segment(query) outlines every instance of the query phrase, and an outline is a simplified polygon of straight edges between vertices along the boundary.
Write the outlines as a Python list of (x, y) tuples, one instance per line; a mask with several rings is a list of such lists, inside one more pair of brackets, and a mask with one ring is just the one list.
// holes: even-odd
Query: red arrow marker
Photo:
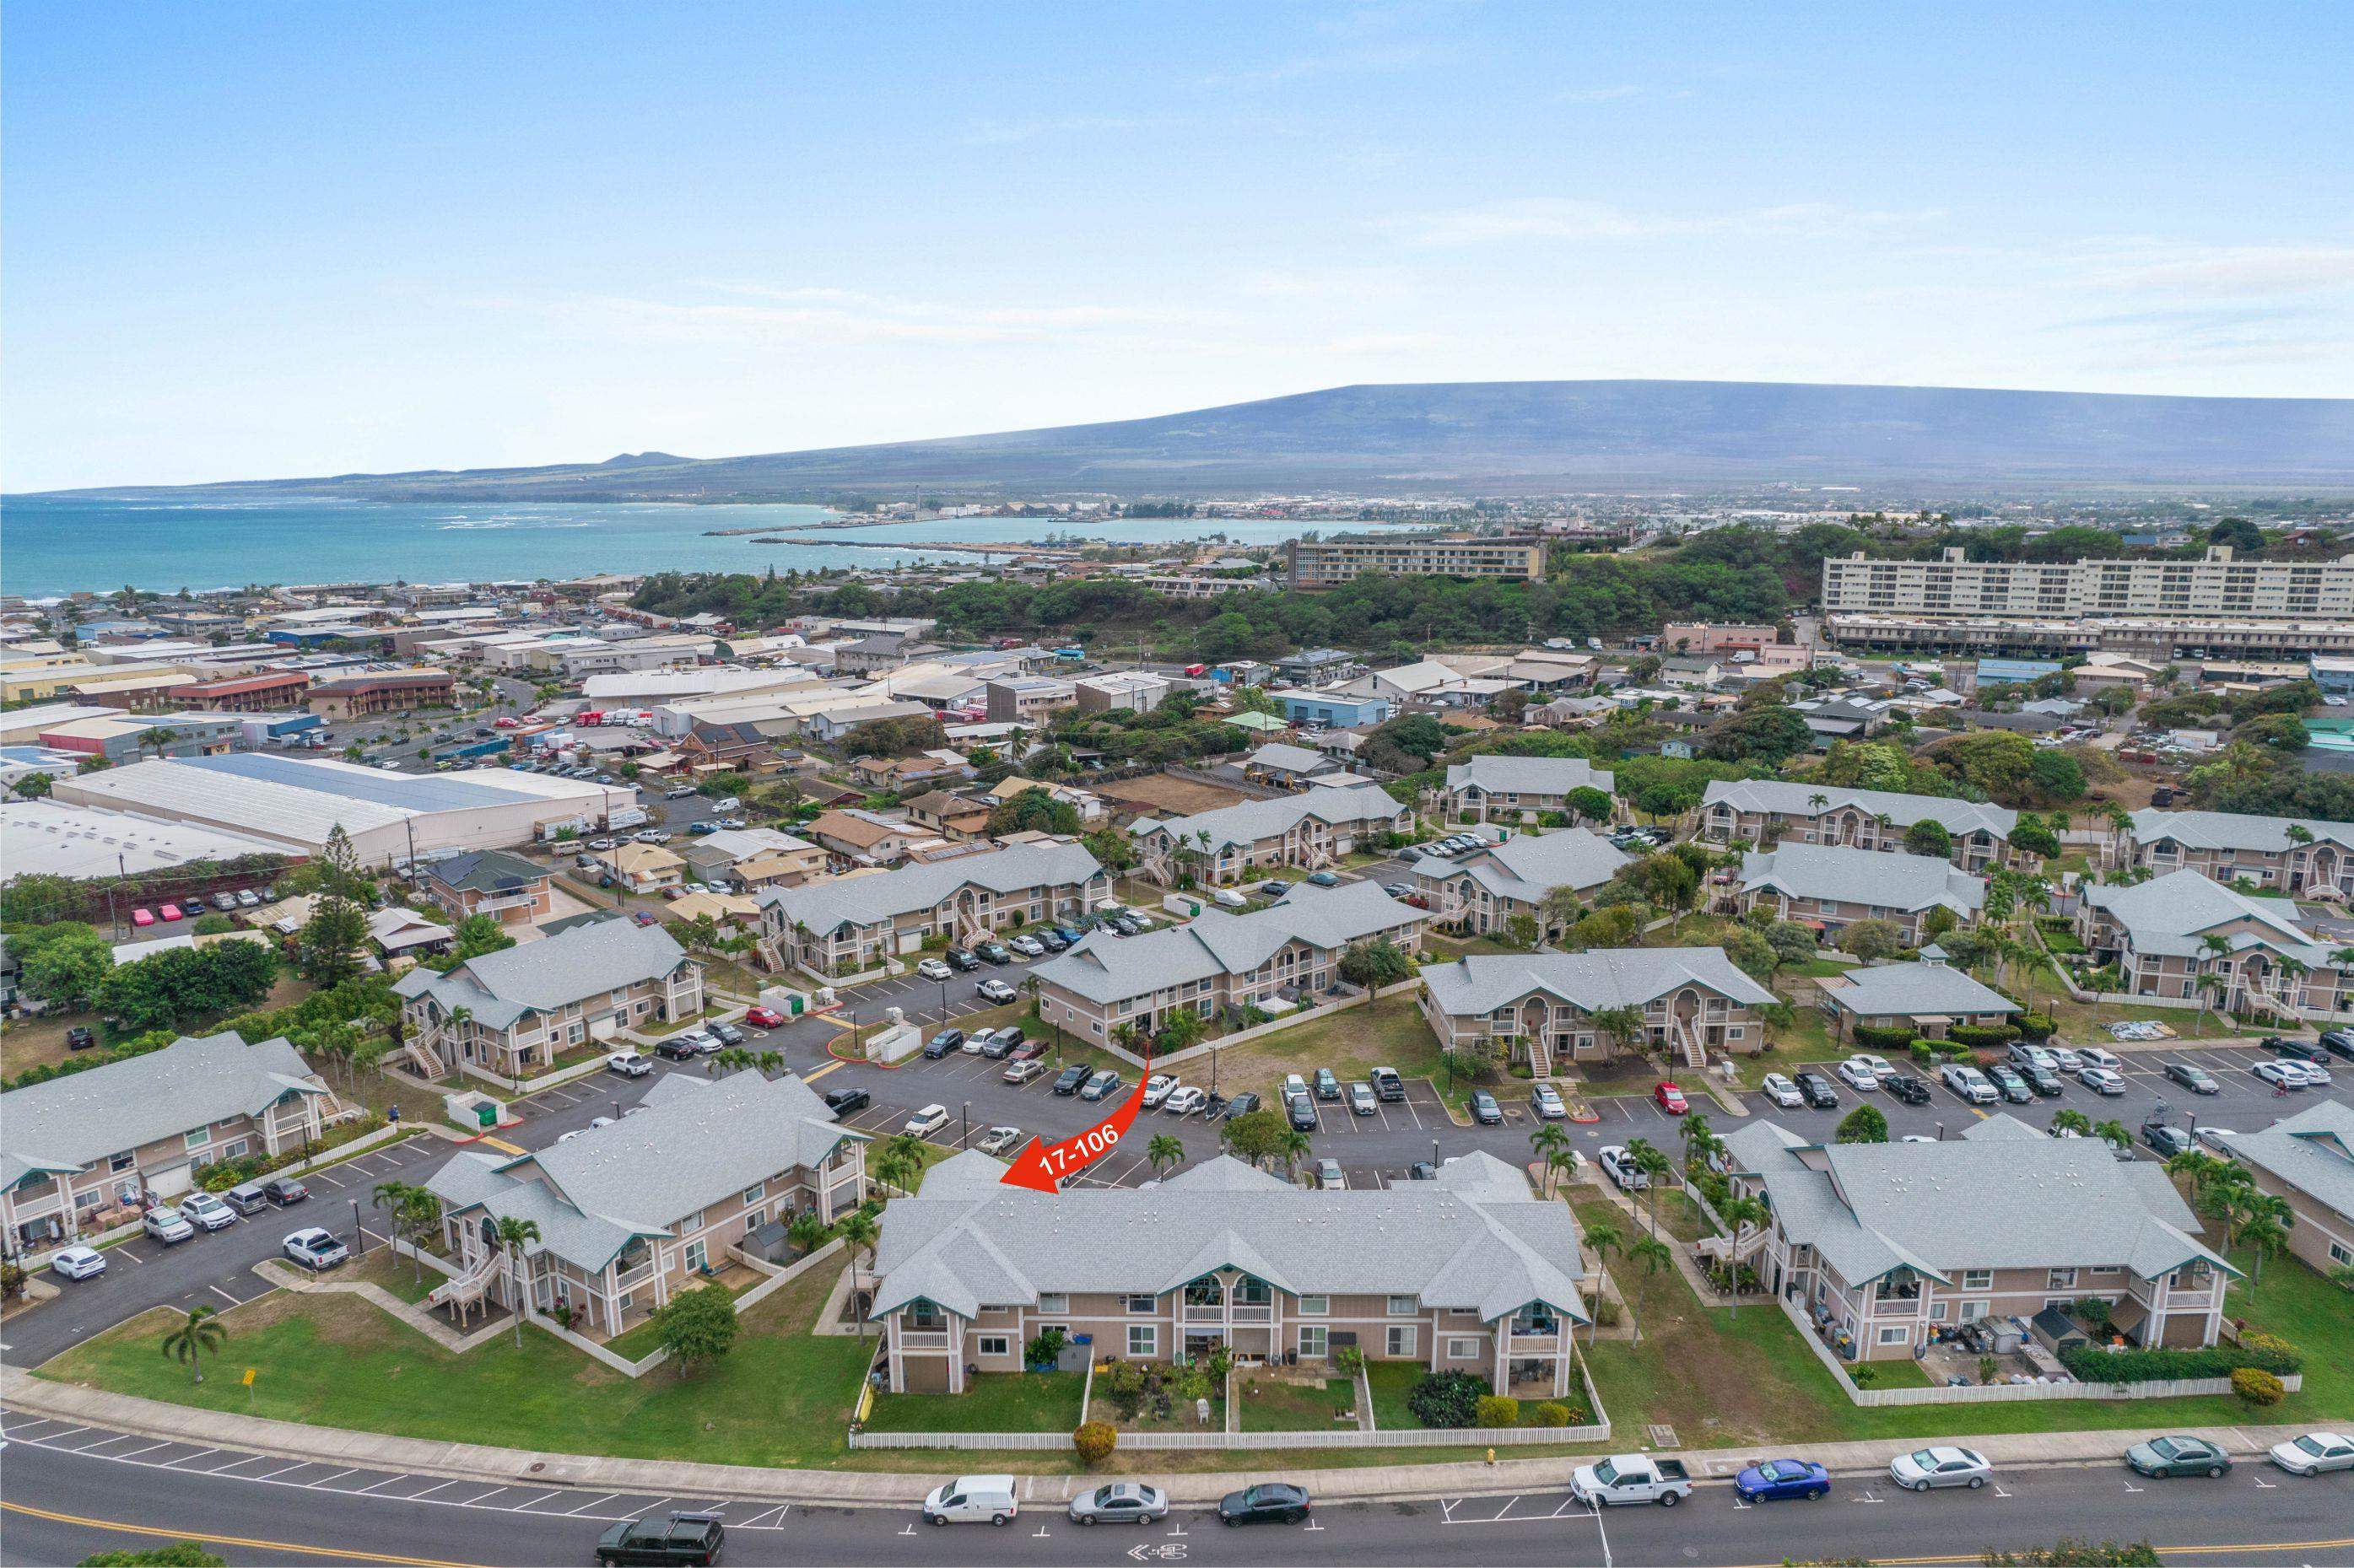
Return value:
[(1149, 1057), (1138, 1084), (1113, 1115), (1080, 1134), (1049, 1145), (1035, 1137), (1002, 1179), (1002, 1183), (1050, 1193), (1059, 1192), (1059, 1182), (1109, 1151), (1132, 1126), (1140, 1109), (1145, 1080), (1150, 1076)]

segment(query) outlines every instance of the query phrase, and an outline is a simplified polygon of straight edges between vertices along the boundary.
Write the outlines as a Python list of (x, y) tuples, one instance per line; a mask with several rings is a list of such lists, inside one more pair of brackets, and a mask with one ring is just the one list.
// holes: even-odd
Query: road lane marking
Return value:
[(478, 1565), (445, 1560), (400, 1555), (378, 1551), (358, 1552), (311, 1544), (239, 1537), (186, 1529), (162, 1529), (102, 1519), (61, 1513), (13, 1501), (0, 1501), (2, 1510), (77, 1527), (170, 1540), (199, 1539), (209, 1544), (237, 1546), (306, 1558), (319, 1558), (398, 1564), (405, 1568), (482, 1568)]
[(208, 1287), (227, 1299), (234, 1306), (244, 1304), (239, 1298), (217, 1285), (209, 1285)]

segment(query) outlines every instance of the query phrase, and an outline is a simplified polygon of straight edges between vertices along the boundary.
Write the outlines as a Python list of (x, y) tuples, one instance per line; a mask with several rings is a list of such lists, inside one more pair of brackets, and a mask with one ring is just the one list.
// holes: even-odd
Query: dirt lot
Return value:
[(1096, 792), (1108, 799), (1157, 813), (1171, 815), (1190, 815), (1235, 804), (1246, 799), (1240, 792), (1163, 775), (1153, 775), (1092, 787)]

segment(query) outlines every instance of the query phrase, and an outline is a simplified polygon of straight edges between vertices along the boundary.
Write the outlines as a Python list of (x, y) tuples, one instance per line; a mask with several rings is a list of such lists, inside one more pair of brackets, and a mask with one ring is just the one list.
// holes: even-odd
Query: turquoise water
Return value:
[[(861, 547), (841, 542), (969, 538), (977, 544), (1033, 541), (1057, 534), (1157, 544), (1223, 534), (1235, 543), (1280, 541), (1300, 531), (1295, 523), (1260, 521), (1150, 519), (1079, 527), (1057, 519), (951, 519), (808, 532), (835, 514), (814, 505), (756, 504), (370, 503), (304, 498), (212, 503), (35, 497), (0, 501), (0, 591), (31, 598), (130, 586), (149, 590), (339, 581), (539, 579), (609, 572), (861, 568), (970, 558), (938, 550)], [(756, 545), (751, 535), (709, 536), (710, 529), (800, 530), (792, 546)]]

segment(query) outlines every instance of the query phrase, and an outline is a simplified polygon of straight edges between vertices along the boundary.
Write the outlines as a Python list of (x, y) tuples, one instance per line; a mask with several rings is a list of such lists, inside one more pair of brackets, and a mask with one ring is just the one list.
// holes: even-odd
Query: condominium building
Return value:
[(472, 1065), (509, 1078), (554, 1065), (558, 1055), (593, 1040), (609, 1040), (620, 1026), (697, 1016), (704, 1003), (702, 969), (664, 929), (605, 918), (467, 960), (443, 975), (420, 967), (401, 977), (393, 989), (403, 1000), (405, 1064), (435, 1077)]
[(1129, 830), (1145, 876), (1172, 886), (1189, 872), (1204, 884), (1222, 885), (1286, 866), (1310, 871), (1321, 869), (1384, 834), (1404, 834), (1412, 831), (1413, 812), (1376, 783), (1314, 784), (1305, 791), (1271, 800), (1249, 801), (1182, 818), (1138, 820)]
[(1698, 835), (1719, 843), (1744, 842), (1769, 848), (1784, 843), (1840, 845), (1892, 853), (1902, 852), (1908, 830), (1923, 821), (1933, 821), (1946, 830), (1952, 847), (1950, 860), (1961, 870), (1981, 874), (2016, 858), (2006, 842), (2018, 821), (2018, 811), (2007, 808), (1940, 797), (1767, 779), (1711, 781), (1703, 796)]
[(2115, 652), (2168, 662), (2189, 659), (2354, 654), (2354, 620), (2227, 619), (2212, 615), (2072, 616), (1927, 616), (1918, 613), (1833, 612), (1825, 615), (1820, 626), (1830, 641), (1858, 652), (1956, 652), (2030, 654)]
[(1929, 912), (1942, 907), (1962, 924), (1975, 918), (1985, 899), (1986, 881), (1956, 868), (1946, 860), (1849, 846), (1790, 843), (1746, 855), (1738, 868), (1734, 903), (1742, 913), (1762, 906), (1777, 919), (1800, 921), (1831, 936), (1860, 920), (1877, 919), (1895, 925), (1905, 943), (1917, 945), (1928, 939)]
[(2228, 1012), (2257, 1007), (2327, 1012), (2345, 1008), (2354, 981), (2354, 965), (2343, 965), (2344, 939), (2309, 931), (2293, 897), (2247, 895), (2192, 870), (2179, 870), (2136, 885), (2084, 885), (2074, 923), (2078, 938), (2096, 960), (2115, 963), (2126, 993), (2190, 1000), (2212, 992), (2214, 1004)]
[(758, 895), (762, 912), (758, 955), (778, 968), (794, 964), (813, 974), (832, 976), (866, 970), (896, 956), (917, 953), (929, 937), (968, 945), (997, 932), (1048, 920), (1070, 920), (1112, 903), (1109, 875), (1089, 852), (1075, 842), (1045, 842), (785, 887), (769, 887)]
[(2301, 617), (2354, 618), (2354, 555), (2317, 562), (2239, 560), (2229, 546), (2211, 546), (2200, 560), (2127, 559), (2040, 563), (1969, 561), (1956, 546), (1932, 560), (1884, 560), (1861, 553), (1823, 561), (1822, 600), (1826, 612), (1877, 612), (1904, 615)]
[(2134, 813), (2118, 846), (2123, 861), (2159, 875), (2187, 868), (2222, 883), (2243, 879), (2260, 887), (2306, 896), (2354, 896), (2354, 824), (2208, 811), (2171, 812), (2147, 809)]
[[(1597, 949), (1574, 953), (1544, 951), (1523, 955), (1470, 955), (1424, 970), (1423, 1012), (1442, 1045), (1452, 1050), (1473, 1038), (1495, 1040), (1513, 1062), (1526, 1062), (1537, 1077), (1552, 1076), (1555, 1059), (1592, 1064), (1658, 1046), (1689, 1065), (1702, 1065), (1709, 1053), (1748, 1054), (1764, 1048), (1766, 1033), (1755, 1009), (1773, 1003), (1774, 996), (1732, 963), (1721, 948)], [(1628, 1037), (1613, 1032), (1606, 1016), (1628, 1012), (1639, 1020)]]
[(1297, 589), (1327, 588), (1365, 575), (1436, 576), (1536, 581), (1543, 577), (1545, 546), (1542, 540), (1511, 536), (1442, 538), (1426, 535), (1408, 535), (1391, 538), (1320, 541), (1290, 540), (1287, 545), (1287, 567), (1291, 586)]

